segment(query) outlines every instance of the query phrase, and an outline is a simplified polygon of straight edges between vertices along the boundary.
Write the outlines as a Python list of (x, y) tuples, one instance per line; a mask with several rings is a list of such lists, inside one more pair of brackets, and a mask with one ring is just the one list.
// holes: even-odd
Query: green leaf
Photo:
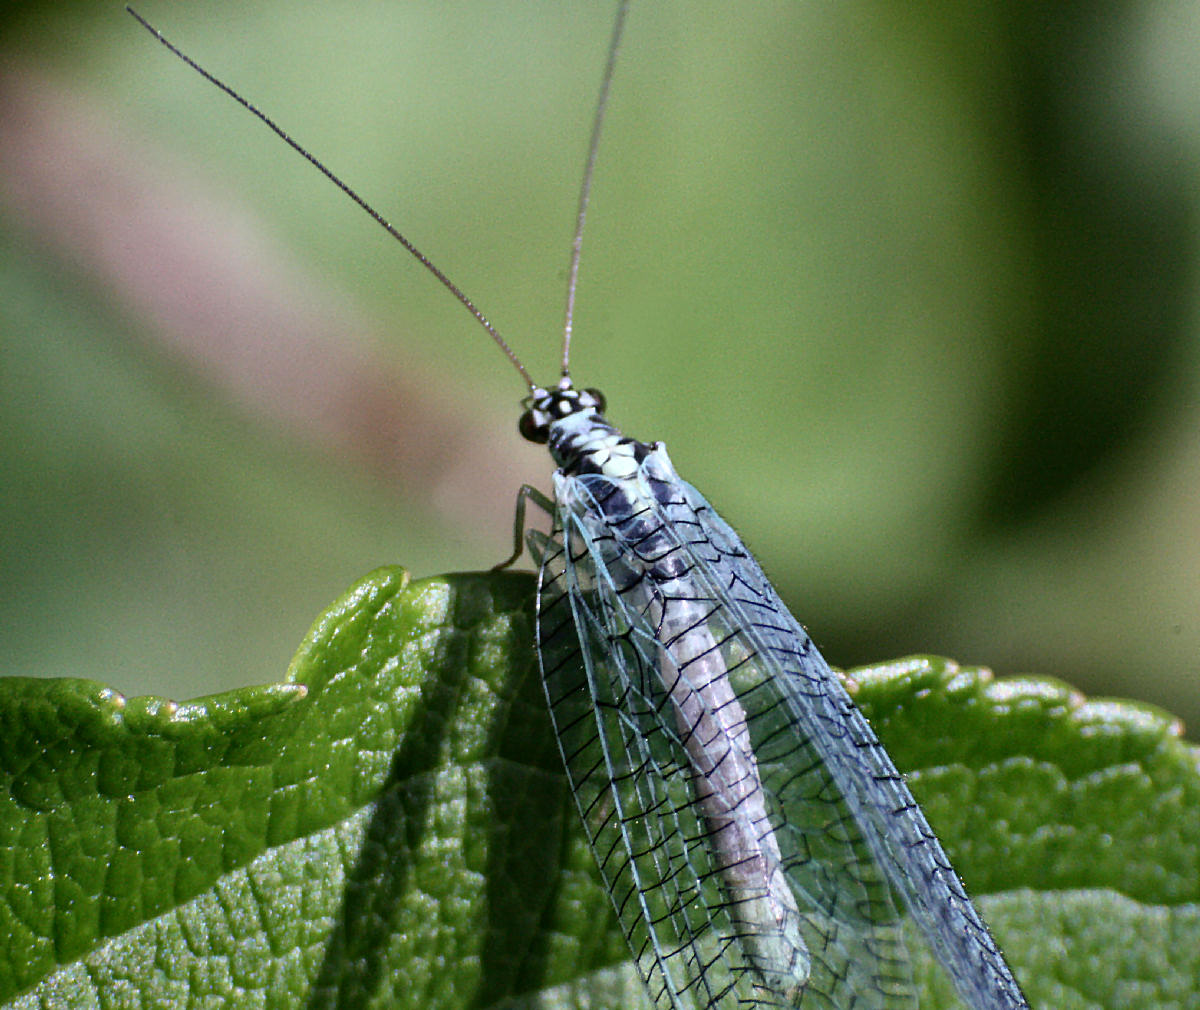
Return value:
[[(1089, 700), (1063, 683), (1046, 678), (1023, 677), (994, 681), (989, 671), (932, 657), (914, 657), (894, 663), (849, 671), (853, 694), (908, 780), (1036, 1008), (1193, 1008), (1200, 1000), (1200, 752), (1181, 738), (1182, 724), (1156, 708), (1128, 701)], [(946, 979), (933, 973), (925, 982), (932, 991), (944, 992)]]
[[(125, 697), (93, 681), (0, 679), (0, 1001), (11, 1007), (635, 1007), (645, 1002), (569, 802), (532, 657), (530, 575), (464, 575), (414, 582), (392, 567), (363, 579), (316, 621), (282, 684), (248, 688), (184, 704)], [(1125, 703), (1088, 703), (1060, 683), (1028, 678), (993, 684), (985, 671), (922, 657), (850, 672), (852, 688), (916, 791), (1037, 1007), (1184, 1007), (1198, 998), (1197, 846), (1200, 787), (1195, 750), (1178, 739), (1178, 724), (1154, 710)], [(943, 980), (929, 973), (935, 1006), (954, 1005)]]

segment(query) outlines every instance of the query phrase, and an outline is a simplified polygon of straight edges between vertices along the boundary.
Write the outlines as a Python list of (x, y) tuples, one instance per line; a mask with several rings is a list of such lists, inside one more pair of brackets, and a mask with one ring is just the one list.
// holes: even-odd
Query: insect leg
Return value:
[(527, 502), (531, 500), (540, 509), (549, 515), (554, 515), (555, 501), (531, 485), (525, 484), (518, 490), (514, 519), (514, 547), (512, 555), (502, 562), (494, 566), (492, 571), (501, 571), (513, 565), (520, 557), (524, 549), (525, 520)]

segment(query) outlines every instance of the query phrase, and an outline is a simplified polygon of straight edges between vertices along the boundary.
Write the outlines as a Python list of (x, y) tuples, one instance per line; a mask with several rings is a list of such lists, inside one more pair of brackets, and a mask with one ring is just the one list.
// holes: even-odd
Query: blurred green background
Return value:
[[(577, 379), (606, 390), (612, 418), (634, 436), (665, 441), (677, 466), (737, 527), (831, 661), (842, 666), (918, 651), (1064, 678), (1089, 692), (1147, 699), (1200, 723), (1200, 345), (1195, 300), (1200, 142), (1200, 3), (726, 3), (635, 2), (611, 108), (585, 247), (574, 360)], [(419, 575), (493, 565), (509, 552), (513, 496), (524, 479), (549, 487), (548, 462), (516, 435), (520, 381), (463, 310), (338, 192), (243, 112), (171, 58), (114, 3), (13, 4), (0, 18), (0, 633), (4, 673), (98, 677), (127, 692), (188, 696), (278, 677), (313, 617), (355, 578), (381, 563), (402, 562)], [(490, 314), (538, 378), (553, 381), (575, 196), (613, 5), (544, 3), (145, 2), (140, 11), (198, 60), (258, 102), (405, 231)]]

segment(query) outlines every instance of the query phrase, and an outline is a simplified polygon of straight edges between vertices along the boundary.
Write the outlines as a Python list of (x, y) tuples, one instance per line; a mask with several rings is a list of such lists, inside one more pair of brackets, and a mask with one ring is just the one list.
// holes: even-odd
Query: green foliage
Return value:
[[(390, 567), (364, 578), (317, 620), (282, 684), (248, 688), (183, 704), (124, 696), (91, 681), (0, 679), (0, 999), (5, 1007), (633, 1007), (642, 999), (566, 792), (536, 673), (531, 642), (532, 577), (512, 574), (455, 576), (413, 583)], [(1200, 785), (1195, 751), (1161, 712), (1126, 703), (1089, 702), (1059, 683), (1030, 678), (994, 683), (985, 671), (922, 657), (850, 672), (852, 689), (910, 780), (1037, 1007), (1184, 1007), (1198, 1000)], [(934, 1006), (954, 1005), (931, 974)]]
[[(1194, 310), (1200, 161), (1196, 4), (861, 4), (775, 3), (635, 3), (605, 135), (585, 249), (574, 351), (576, 377), (607, 392), (613, 419), (638, 438), (665, 441), (678, 468), (732, 523), (828, 653), (849, 664), (931, 647), (1017, 669), (1050, 670), (1093, 693), (1152, 699), (1200, 726), (1197, 503), (1200, 349)], [(412, 571), (427, 573), (494, 564), (509, 550), (511, 490), (523, 480), (547, 487), (548, 464), (515, 433), (521, 383), (451, 298), (308, 165), (164, 52), (116, 3), (21, 3), (4, 7), (5, 128), (0, 135), (0, 553), (7, 591), (0, 599), (8, 672), (100, 678), (127, 692), (192, 697), (275, 676), (308, 616), (400, 544)], [(134, 5), (311, 147), (451, 274), (511, 338), (539, 382), (553, 382), (576, 191), (614, 5), (525, 0), (481, 4), (197, 0)]]

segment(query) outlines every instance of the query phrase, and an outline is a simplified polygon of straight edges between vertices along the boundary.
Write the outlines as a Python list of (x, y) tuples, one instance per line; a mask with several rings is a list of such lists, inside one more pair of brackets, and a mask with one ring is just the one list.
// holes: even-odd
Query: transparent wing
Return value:
[[(557, 489), (560, 506), (543, 564), (539, 608), (539, 644), (549, 705), (582, 818), (621, 922), (657, 1007), (790, 1006), (892, 1010), (915, 1007), (905, 953), (898, 939), (899, 918), (886, 883), (812, 742), (790, 731), (771, 682), (772, 669), (735, 625), (731, 611), (701, 582), (685, 597), (675, 585), (673, 604), (703, 606), (705, 628), (749, 705), (749, 723), (784, 722), (758, 739), (757, 760), (787, 876), (800, 900), (800, 933), (811, 964), (796, 973), (794, 984), (770, 985), (742, 942), (751, 934), (723, 877), (723, 862), (711, 843), (714, 830), (698, 807), (688, 725), (680, 722), (668, 685), (680, 679), (680, 664), (666, 639), (659, 588), (633, 544), (646, 533), (600, 512), (591, 496), (597, 482), (585, 478)], [(714, 703), (701, 699), (699, 705), (713, 715)]]
[(660, 448), (644, 464), (635, 487), (595, 475), (556, 478), (558, 506), (553, 534), (545, 546), (539, 595), (539, 646), (548, 701), (581, 815), (621, 922), (657, 1007), (778, 1006), (899, 1010), (918, 1006), (901, 934), (905, 913), (912, 916), (975, 1010), (1023, 1007), (1019, 991), (901, 778), (838, 682), (739, 541), (694, 489), (680, 481)]

